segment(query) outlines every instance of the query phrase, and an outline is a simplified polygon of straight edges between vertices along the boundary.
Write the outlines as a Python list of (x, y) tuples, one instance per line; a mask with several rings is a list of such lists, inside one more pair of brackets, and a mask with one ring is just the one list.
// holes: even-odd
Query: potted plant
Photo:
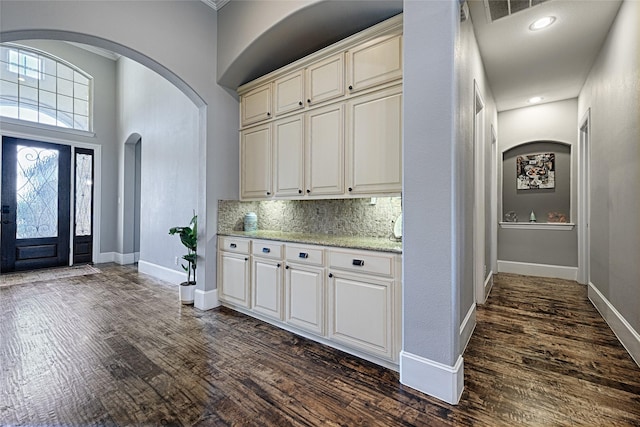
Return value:
[(187, 254), (182, 256), (183, 260), (187, 261), (187, 265), (182, 264), (182, 268), (187, 272), (187, 281), (180, 284), (180, 301), (184, 304), (193, 304), (196, 284), (197, 249), (197, 215), (194, 214), (188, 226), (184, 227), (172, 227), (169, 231), (170, 235), (178, 234), (182, 243), (187, 249)]

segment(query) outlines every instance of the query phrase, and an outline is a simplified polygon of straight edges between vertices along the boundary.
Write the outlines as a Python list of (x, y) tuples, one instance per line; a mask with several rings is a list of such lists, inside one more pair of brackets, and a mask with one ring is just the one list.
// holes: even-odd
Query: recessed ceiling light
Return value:
[(553, 16), (546, 16), (535, 21), (529, 26), (529, 30), (534, 31), (540, 30), (549, 26), (553, 23), (555, 22), (556, 18)]
[(541, 102), (543, 99), (543, 98), (539, 96), (536, 96), (529, 99), (528, 98), (528, 103), (533, 104)]

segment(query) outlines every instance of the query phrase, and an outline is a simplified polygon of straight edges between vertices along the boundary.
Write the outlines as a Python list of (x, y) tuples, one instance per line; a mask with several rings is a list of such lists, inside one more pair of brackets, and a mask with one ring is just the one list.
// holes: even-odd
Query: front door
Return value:
[(1, 247), (1, 272), (7, 272), (69, 265), (70, 229), (70, 208), (71, 150), (68, 146), (8, 137), (2, 137), (2, 178), (1, 201), (2, 210)]

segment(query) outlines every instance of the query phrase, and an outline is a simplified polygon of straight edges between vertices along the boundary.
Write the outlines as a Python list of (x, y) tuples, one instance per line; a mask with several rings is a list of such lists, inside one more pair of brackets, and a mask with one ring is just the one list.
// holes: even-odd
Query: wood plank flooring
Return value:
[(586, 288), (573, 282), (502, 274), (497, 277), (487, 304), (478, 310), (478, 324), (465, 354), (465, 390), (459, 405), (451, 406), (400, 384), (398, 374), (222, 307), (205, 312), (178, 304), (176, 288), (122, 266), (100, 265), (101, 274), (57, 279), (0, 288), (0, 425), (139, 426), (317, 426), (480, 426), (521, 425), (544, 426), (571, 425), (606, 426), (640, 425), (640, 371), (587, 299)]

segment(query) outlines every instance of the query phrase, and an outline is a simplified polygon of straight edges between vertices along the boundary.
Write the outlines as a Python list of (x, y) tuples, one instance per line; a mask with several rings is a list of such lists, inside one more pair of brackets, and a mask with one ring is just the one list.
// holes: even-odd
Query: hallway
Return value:
[(586, 288), (573, 282), (502, 274), (497, 277), (487, 304), (478, 310), (478, 325), (465, 354), (465, 390), (459, 405), (454, 407), (398, 384), (398, 374), (224, 308), (203, 312), (178, 305), (176, 287), (138, 273), (133, 266), (100, 265), (98, 274), (49, 280), (28, 284), (0, 287), (0, 395), (0, 424), (5, 425), (349, 425), (592, 425), (640, 425), (640, 370), (586, 298)]

